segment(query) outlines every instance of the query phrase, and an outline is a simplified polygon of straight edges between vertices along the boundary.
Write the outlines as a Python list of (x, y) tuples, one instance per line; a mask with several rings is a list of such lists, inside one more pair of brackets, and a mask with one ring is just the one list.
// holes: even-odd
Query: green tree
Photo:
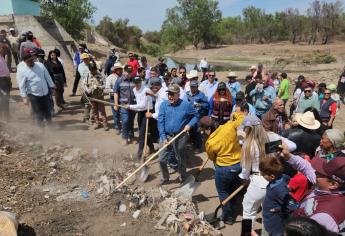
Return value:
[[(212, 43), (219, 42), (218, 25), (220, 23), (222, 16), (218, 5), (218, 1), (212, 0), (177, 0), (178, 5), (175, 7), (167, 10), (167, 15), (162, 27), (162, 37), (170, 44), (175, 46), (172, 47), (183, 46), (187, 40), (193, 44), (196, 49), (201, 41), (207, 49)], [(177, 42), (178, 37), (184, 37)], [(177, 34), (175, 33), (183, 33), (183, 35)]]
[(96, 9), (90, 2), (89, 0), (41, 0), (41, 9), (42, 15), (57, 20), (72, 37), (78, 40), (83, 38), (83, 32), (86, 26), (88, 20), (90, 20)]
[(96, 27), (96, 31), (100, 34), (105, 37), (115, 45), (123, 48), (130, 49), (140, 49), (140, 39), (142, 35), (142, 32), (140, 28), (136, 26), (128, 26), (129, 19), (120, 19), (113, 21), (109, 16), (105, 16)]
[(182, 17), (179, 13), (177, 7), (173, 7), (175, 8), (168, 9), (166, 19), (163, 23), (161, 28), (161, 32), (162, 36), (161, 41), (164, 51), (171, 51), (169, 50), (175, 51), (179, 50), (184, 49), (188, 42), (187, 33)]

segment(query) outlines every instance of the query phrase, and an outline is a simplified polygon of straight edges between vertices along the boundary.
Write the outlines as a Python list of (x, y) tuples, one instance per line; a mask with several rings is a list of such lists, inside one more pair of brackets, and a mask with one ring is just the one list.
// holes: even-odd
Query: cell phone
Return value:
[(252, 226), (252, 220), (250, 219), (243, 219), (241, 223), (242, 223), (241, 232), (241, 236), (251, 236)]
[(276, 141), (265, 143), (265, 153), (268, 154), (281, 151), (281, 148), (278, 146), (282, 145), (282, 140), (278, 140)]

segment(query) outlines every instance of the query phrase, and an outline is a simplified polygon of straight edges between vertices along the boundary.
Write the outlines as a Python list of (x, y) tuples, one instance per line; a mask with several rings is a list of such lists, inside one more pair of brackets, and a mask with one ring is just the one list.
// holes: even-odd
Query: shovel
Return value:
[(240, 187), (239, 187), (233, 192), (225, 199), (219, 204), (214, 213), (213, 217), (209, 220), (208, 220), (211, 225), (212, 223), (212, 225), (216, 223), (220, 217), (218, 217), (219, 213), (219, 210), (229, 201), (241, 191), (241, 190), (246, 186), (242, 184)]
[[(145, 135), (144, 148), (142, 156), (142, 163), (146, 162), (145, 161), (145, 158), (147, 154), (147, 146), (148, 132), (149, 122), (149, 118), (146, 117)], [(147, 179), (149, 175), (149, 170), (148, 166), (144, 166), (140, 172), (137, 176), (137, 179), (141, 182), (146, 182)], [(149, 106), (150, 104), (148, 98), (147, 99), (147, 112), (149, 112)]]
[[(171, 144), (179, 137), (184, 133), (187, 131), (183, 130), (174, 137), (167, 143), (162, 147), (155, 153), (151, 156), (141, 165), (128, 176), (119, 184), (115, 187), (115, 190), (119, 188), (125, 183), (133, 176), (137, 173), (143, 168), (166, 148)], [(144, 173), (144, 175), (148, 175), (148, 170), (147, 168), (147, 173)]]
[(189, 199), (191, 199), (195, 191), (200, 185), (200, 184), (197, 180), (202, 170), (203, 170), (207, 163), (209, 159), (207, 157), (207, 159), (198, 169), (198, 171), (195, 177), (192, 175), (188, 176), (186, 180), (183, 182), (182, 187), (174, 191), (176, 193), (181, 195), (181, 194), (185, 197)]

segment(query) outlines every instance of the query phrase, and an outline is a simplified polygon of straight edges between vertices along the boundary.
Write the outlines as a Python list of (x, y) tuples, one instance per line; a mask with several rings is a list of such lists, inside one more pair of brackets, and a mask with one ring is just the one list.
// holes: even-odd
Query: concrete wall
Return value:
[(9, 15), (14, 13), (13, 9), (12, 0), (0, 0), (1, 4), (0, 11), (0, 15)]
[(23, 15), (40, 16), (40, 4), (38, 0), (0, 0), (1, 4), (0, 11), (0, 15), (7, 15), (11, 14), (18, 15)]

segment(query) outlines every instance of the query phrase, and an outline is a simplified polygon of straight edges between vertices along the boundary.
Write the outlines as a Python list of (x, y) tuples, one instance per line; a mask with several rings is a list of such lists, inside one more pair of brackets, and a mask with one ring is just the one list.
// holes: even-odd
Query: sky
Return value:
[[(159, 30), (166, 16), (166, 9), (176, 6), (177, 2), (176, 0), (91, 0), (92, 4), (98, 8), (93, 19), (96, 25), (104, 16), (108, 16), (115, 20), (120, 18), (124, 19), (129, 18), (129, 25), (138, 25), (144, 32), (147, 31)], [(221, 12), (222, 10), (223, 17), (241, 15), (243, 9), (249, 6), (254, 6), (265, 10), (266, 13), (272, 13), (278, 11), (282, 11), (288, 8), (298, 8), (301, 13), (305, 13), (306, 9), (309, 7), (312, 0), (219, 0), (219, 5)], [(335, 2), (335, 0), (324, 0), (327, 2)]]

